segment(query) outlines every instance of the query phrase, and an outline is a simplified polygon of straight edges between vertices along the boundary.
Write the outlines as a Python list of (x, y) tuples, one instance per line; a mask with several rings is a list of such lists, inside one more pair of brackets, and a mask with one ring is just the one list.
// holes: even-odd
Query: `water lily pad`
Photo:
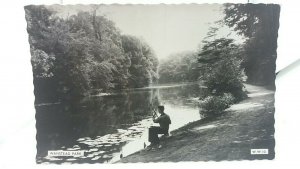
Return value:
[(83, 138), (80, 138), (76, 140), (80, 142), (81, 141), (85, 141), (87, 139)]
[(110, 155), (105, 154), (104, 156), (103, 154), (103, 158), (112, 158), (112, 156)]
[(78, 159), (72, 158), (68, 158), (70, 159), (66, 159), (66, 161), (76, 161)]
[(71, 151), (75, 149), (73, 148), (67, 148), (67, 150)]
[(99, 156), (97, 156), (91, 159), (92, 160), (97, 160), (101, 157)]
[(113, 146), (110, 144), (106, 144), (103, 146), (108, 147)]
[(73, 148), (80, 148), (80, 146), (78, 145), (74, 145)]
[(93, 154), (89, 154), (87, 157), (90, 158), (95, 156)]
[(98, 148), (93, 148), (89, 150), (89, 152), (93, 152), (98, 150)]
[(57, 161), (62, 160), (62, 159), (55, 157), (48, 156), (44, 158), (50, 161)]

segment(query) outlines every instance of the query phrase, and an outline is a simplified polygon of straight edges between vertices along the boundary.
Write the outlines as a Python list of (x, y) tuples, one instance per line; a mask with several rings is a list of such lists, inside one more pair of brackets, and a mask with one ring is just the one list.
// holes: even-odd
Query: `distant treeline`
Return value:
[(122, 35), (114, 23), (103, 16), (96, 15), (96, 11), (91, 13), (87, 12), (82, 12), (65, 18), (57, 17), (53, 11), (51, 11), (44, 6), (26, 6), (25, 8), (28, 27), (27, 28), (31, 50), (36, 100), (40, 102), (62, 99), (67, 99), (74, 98), (86, 95), (93, 89), (104, 92), (114, 89), (118, 89), (140, 87), (146, 86), (158, 79), (157, 69), (158, 65), (158, 61), (153, 51), (146, 42), (133, 36)]
[(170, 56), (166, 59), (165, 60), (161, 60), (159, 66), (158, 71), (159, 69), (159, 83), (164, 83), (185, 82), (190, 82), (197, 81), (199, 77), (198, 61), (198, 57), (196, 53), (194, 52), (181, 52), (183, 53), (174, 54)]

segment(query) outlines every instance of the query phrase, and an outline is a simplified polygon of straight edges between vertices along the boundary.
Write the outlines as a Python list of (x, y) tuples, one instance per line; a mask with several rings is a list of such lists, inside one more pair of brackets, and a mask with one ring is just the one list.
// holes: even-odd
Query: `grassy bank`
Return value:
[[(221, 115), (217, 117), (203, 119), (189, 124), (179, 129), (172, 132), (170, 137), (169, 137), (161, 141), (162, 148), (148, 151), (144, 150), (138, 152), (126, 157), (119, 161), (119, 163), (152, 162), (168, 162), (191, 161), (203, 161), (240, 160), (269, 159), (273, 159), (275, 155), (274, 148), (275, 144), (274, 137), (274, 92), (263, 87), (249, 85), (245, 85), (249, 93), (248, 96), (249, 98), (237, 104), (233, 105)], [(250, 149), (269, 149), (269, 154), (265, 155), (250, 155)]]

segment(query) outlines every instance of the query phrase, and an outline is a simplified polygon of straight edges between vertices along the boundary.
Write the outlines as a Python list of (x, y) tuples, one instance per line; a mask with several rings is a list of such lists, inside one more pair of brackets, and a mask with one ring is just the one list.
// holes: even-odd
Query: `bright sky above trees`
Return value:
[[(93, 6), (84, 6), (80, 5), (74, 6), (57, 6), (51, 7), (58, 12), (57, 14), (64, 17), (71, 15), (79, 11), (93, 11), (93, 9), (97, 8), (97, 14), (105, 15), (110, 19), (115, 22), (117, 27), (121, 30), (122, 33), (132, 35), (143, 38), (154, 50), (158, 58), (162, 59), (172, 54), (184, 51), (195, 51), (199, 49), (199, 44), (201, 47), (201, 42), (206, 35), (209, 27), (213, 25), (214, 22), (224, 18), (223, 10), (223, 6), (219, 4), (208, 4), (202, 5), (191, 4), (187, 5), (102, 5), (97, 7)], [(241, 42), (241, 37), (238, 36), (228, 28), (222, 28), (218, 33), (219, 37), (226, 36), (231, 32), (230, 37), (239, 40), (236, 42)]]

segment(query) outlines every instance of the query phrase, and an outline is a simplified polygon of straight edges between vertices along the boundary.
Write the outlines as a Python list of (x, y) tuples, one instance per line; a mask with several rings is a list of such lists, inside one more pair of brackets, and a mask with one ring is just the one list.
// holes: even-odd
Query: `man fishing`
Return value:
[(158, 134), (163, 134), (166, 136), (170, 135), (169, 134), (169, 126), (171, 123), (171, 121), (169, 115), (165, 114), (164, 111), (164, 106), (158, 106), (158, 111), (160, 115), (158, 118), (156, 112), (154, 112), (153, 119), (154, 123), (159, 123), (160, 126), (151, 126), (149, 129), (149, 136), (148, 138), (151, 143), (149, 146), (150, 148), (154, 146), (159, 145), (159, 141)]

